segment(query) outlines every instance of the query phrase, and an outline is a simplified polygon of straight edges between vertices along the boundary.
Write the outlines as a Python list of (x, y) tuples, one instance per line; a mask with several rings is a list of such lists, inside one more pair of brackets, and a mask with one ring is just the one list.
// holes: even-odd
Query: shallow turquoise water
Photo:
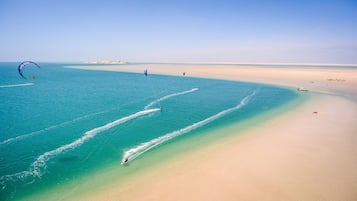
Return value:
[[(107, 167), (112, 164), (127, 158), (129, 163), (135, 163), (149, 155), (152, 149), (159, 151), (161, 145), (183, 138), (189, 138), (215, 127), (247, 119), (277, 107), (297, 97), (294, 91), (266, 85), (195, 78), (151, 75), (149, 65), (142, 67), (148, 69), (149, 74), (146, 78), (143, 74), (80, 70), (64, 68), (68, 64), (40, 63), (41, 70), (29, 66), (24, 70), (29, 80), (25, 80), (18, 75), (17, 68), (18, 63), (0, 63), (0, 200), (15, 200), (25, 195), (65, 181), (70, 181), (81, 175)], [(35, 80), (31, 79), (34, 74)]]

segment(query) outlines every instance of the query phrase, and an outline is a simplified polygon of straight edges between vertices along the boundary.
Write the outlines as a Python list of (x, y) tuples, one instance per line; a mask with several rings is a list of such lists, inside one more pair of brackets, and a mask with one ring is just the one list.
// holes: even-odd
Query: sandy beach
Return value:
[(251, 126), (243, 131), (239, 130), (239, 126), (233, 125), (223, 131), (235, 134), (204, 147), (199, 148), (191, 153), (180, 156), (149, 171), (141, 172), (123, 182), (116, 181), (104, 188), (97, 189), (75, 198), (86, 200), (275, 200), (357, 200), (357, 136), (357, 69), (327, 68), (294, 68), (222, 65), (182, 65), (157, 64), (149, 66), (141, 65), (126, 65), (80, 66), (80, 68), (96, 70), (110, 70), (126, 72), (142, 72), (147, 68), (149, 73), (182, 76), (184, 71), (187, 76), (264, 83), (282, 86), (294, 89), (301, 87), (307, 90), (304, 101), (296, 104), (278, 115)]

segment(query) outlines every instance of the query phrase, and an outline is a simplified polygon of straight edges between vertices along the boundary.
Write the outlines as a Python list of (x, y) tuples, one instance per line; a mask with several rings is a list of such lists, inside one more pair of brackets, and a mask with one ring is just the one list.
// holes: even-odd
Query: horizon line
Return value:
[[(123, 61), (127, 63), (121, 64), (111, 64), (99, 63), (96, 65), (117, 65), (138, 64), (185, 64), (206, 65), (287, 65), (308, 66), (357, 66), (357, 63), (353, 64), (354, 63), (313, 63), (307, 62), (309, 63), (299, 62), (174, 62), (176, 61), (169, 62), (147, 61)], [(73, 63), (90, 64), (88, 65), (93, 64), (92, 61), (37, 61), (35, 62), (44, 63)], [(1, 63), (12, 62), (23, 62), (21, 61), (0, 61)], [(108, 60), (111, 61), (118, 61), (116, 60)], [(122, 61), (124, 60), (119, 60)]]

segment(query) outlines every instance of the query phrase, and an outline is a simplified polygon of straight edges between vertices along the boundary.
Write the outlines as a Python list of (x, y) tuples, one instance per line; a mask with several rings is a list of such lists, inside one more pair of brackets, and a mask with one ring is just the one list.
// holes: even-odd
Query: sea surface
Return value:
[[(19, 62), (0, 63), (0, 200), (14, 200), (25, 199), (32, 194), (55, 188), (80, 178), (87, 177), (100, 170), (115, 166), (119, 175), (127, 169), (140, 167), (141, 161), (183, 139), (198, 138), (211, 129), (246, 120), (290, 102), (298, 97), (296, 91), (267, 85), (207, 79), (192, 78), (185, 76), (166, 76), (150, 74), (150, 65), (141, 64), (148, 74), (95, 71), (73, 69), (65, 67), (81, 64), (57, 63), (38, 63), (41, 69), (30, 64), (23, 69), (24, 79), (18, 73)], [(60, 198), (52, 197), (53, 201)]]

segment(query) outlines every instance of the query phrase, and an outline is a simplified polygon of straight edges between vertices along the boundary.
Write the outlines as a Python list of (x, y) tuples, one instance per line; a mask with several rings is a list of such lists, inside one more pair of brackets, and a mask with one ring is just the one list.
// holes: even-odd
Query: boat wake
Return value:
[(199, 88), (193, 88), (193, 89), (185, 91), (179, 92), (164, 96), (164, 97), (157, 99), (153, 101), (144, 107), (144, 109), (148, 109), (154, 105), (160, 102), (161, 101), (177, 96), (186, 94), (191, 93), (195, 91), (199, 90)]
[[(12, 142), (25, 139), (54, 129), (57, 128), (67, 125), (71, 123), (74, 123), (83, 119), (110, 111), (111, 110), (107, 110), (105, 111), (97, 112), (73, 119), (73, 120), (68, 121), (55, 125), (50, 126), (41, 130), (21, 135), (4, 140), (0, 142), (0, 145), (12, 143)], [(150, 103), (146, 106), (145, 105), (144, 109), (147, 110), (155, 104), (159, 102), (176, 96), (183, 95), (189, 93), (191, 93), (198, 90), (198, 88), (193, 88), (193, 89), (181, 92), (174, 93), (160, 98)], [(25, 86), (34, 84), (32, 83), (26, 83), (28, 84), (22, 84)], [(6, 85), (9, 86), (18, 86), (16, 85)]]
[(147, 142), (141, 144), (124, 152), (122, 160), (122, 164), (124, 164), (134, 159), (143, 154), (151, 149), (176, 137), (184, 134), (188, 133), (193, 130), (201, 127), (226, 115), (234, 111), (239, 109), (249, 103), (250, 99), (254, 96), (256, 92), (254, 91), (253, 93), (249, 95), (242, 99), (240, 103), (234, 107), (224, 110), (208, 118), (181, 129), (172, 132), (151, 140)]
[(160, 111), (159, 107), (154, 109), (143, 110), (125, 117), (118, 119), (103, 126), (101, 126), (85, 132), (83, 136), (72, 142), (61, 146), (56, 149), (46, 152), (38, 157), (30, 166), (29, 170), (24, 171), (17, 173), (9, 175), (5, 175), (0, 177), (0, 182), (1, 186), (6, 186), (5, 183), (9, 181), (13, 181), (15, 179), (23, 181), (25, 183), (30, 183), (34, 181), (35, 177), (41, 177), (44, 173), (45, 168), (46, 170), (46, 162), (52, 158), (71, 149), (73, 149), (81, 145), (98, 134), (109, 129), (126, 122), (133, 119), (146, 115), (156, 112)]
[[(95, 128), (86, 132), (79, 138), (71, 143), (67, 144), (61, 146), (56, 149), (46, 152), (39, 156), (30, 166), (28, 170), (20, 172), (14, 174), (6, 175), (0, 177), (0, 182), (1, 186), (4, 186), (4, 182), (10, 181), (16, 179), (20, 180), (24, 183), (30, 183), (34, 181), (35, 177), (41, 177), (44, 173), (45, 168), (46, 170), (46, 162), (52, 158), (71, 149), (74, 149), (95, 136), (99, 133), (109, 129), (133, 119), (139, 118), (139, 117), (157, 112), (162, 110), (160, 108), (148, 109), (158, 102), (175, 96), (182, 95), (196, 91), (199, 88), (193, 88), (193, 89), (181, 92), (174, 93), (163, 97), (156, 100), (147, 105), (144, 110), (138, 112), (111, 122), (103, 126)], [(0, 141), (0, 145), (5, 144), (11, 143), (11, 142), (24, 139), (44, 132), (53, 129), (78, 121), (87, 117), (106, 112), (105, 111), (87, 115), (79, 118), (56, 125), (48, 127), (39, 131), (34, 132), (8, 139), (1, 142)], [(30, 181), (24, 181), (28, 179)]]
[(0, 88), (7, 88), (18, 87), (22, 87), (27, 86), (34, 85), (34, 83), (24, 83), (26, 84), (21, 84), (7, 85), (0, 85)]
[[(35, 179), (41, 177), (45, 172), (47, 168), (46, 164), (49, 160), (58, 155), (70, 150), (78, 147), (90, 139), (94, 137), (98, 134), (109, 129), (134, 119), (157, 112), (161, 111), (161, 108), (147, 109), (153, 106), (156, 102), (162, 101), (175, 96), (182, 95), (193, 92), (198, 90), (198, 88), (193, 88), (193, 89), (181, 92), (174, 93), (163, 97), (156, 100), (147, 105), (144, 110), (138, 112), (116, 120), (107, 124), (93, 129), (86, 132), (79, 138), (75, 140), (70, 143), (63, 145), (53, 150), (44, 153), (36, 158), (36, 160), (30, 165), (29, 169), (24, 171), (12, 174), (4, 175), (0, 177), (0, 192), (5, 189), (8, 188), (16, 182), (20, 182), (26, 185), (35, 182)], [(58, 125), (51, 126), (42, 130), (23, 135), (8, 139), (4, 141), (0, 142), (0, 145), (9, 143), (17, 140), (21, 140), (38, 134), (52, 129), (60, 127), (78, 120), (104, 112), (97, 113), (91, 114), (66, 122), (62, 123)]]

